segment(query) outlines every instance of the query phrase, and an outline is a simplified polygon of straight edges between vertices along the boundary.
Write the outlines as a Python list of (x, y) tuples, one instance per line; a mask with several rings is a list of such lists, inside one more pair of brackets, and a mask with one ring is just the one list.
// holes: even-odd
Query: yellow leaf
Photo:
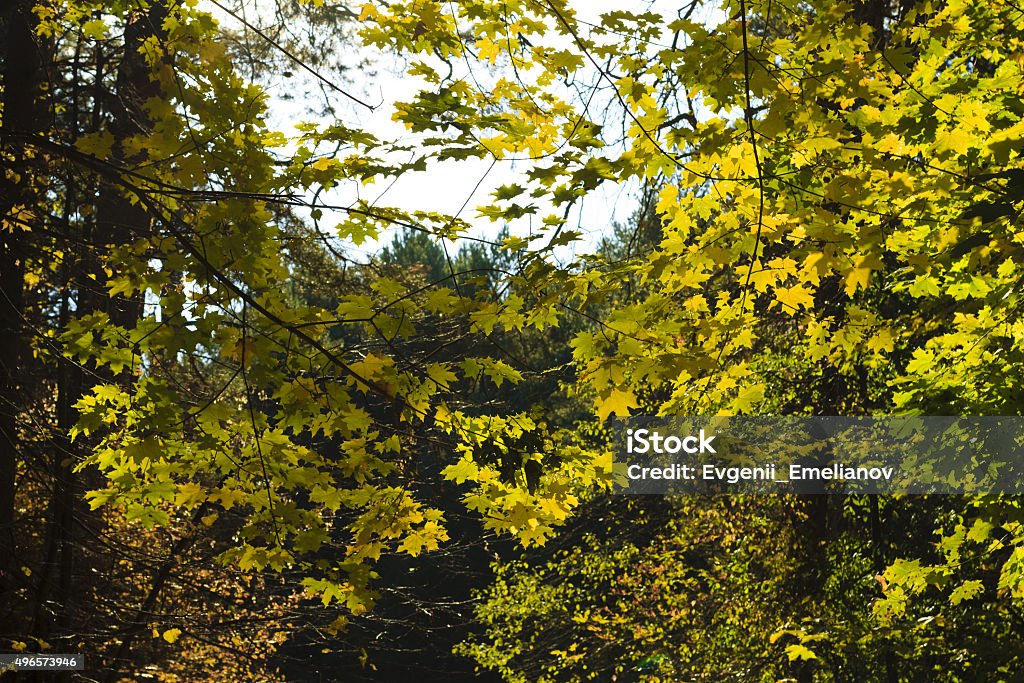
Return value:
[(188, 508), (194, 507), (206, 499), (206, 492), (202, 487), (192, 482), (187, 482), (178, 486), (175, 498), (175, 506), (179, 507)]
[(817, 659), (815, 653), (804, 645), (800, 644), (793, 644), (786, 647), (786, 653), (789, 661)]
[(606, 419), (613, 413), (621, 417), (629, 415), (629, 409), (638, 406), (636, 395), (630, 390), (611, 389), (605, 396), (599, 398), (597, 402), (597, 412), (598, 416), (602, 421)]
[(813, 308), (814, 300), (810, 290), (800, 285), (789, 288), (783, 288), (777, 289), (775, 293), (778, 301), (786, 308), (788, 313), (793, 314), (800, 308)]
[(108, 131), (100, 131), (100, 132), (84, 135), (75, 141), (75, 146), (81, 151), (92, 156), (102, 159), (110, 156), (115, 140), (114, 136)]
[(176, 628), (172, 628), (167, 630), (163, 632), (162, 636), (165, 641), (169, 643), (174, 643), (179, 638), (181, 634), (181, 630)]
[(973, 137), (961, 128), (957, 128), (950, 130), (944, 130), (937, 133), (935, 139), (936, 144), (935, 146), (938, 151), (948, 151), (953, 152), (959, 155), (967, 152), (968, 147)]
[(879, 140), (876, 146), (877, 150), (884, 153), (902, 154), (906, 151), (906, 146), (904, 142), (900, 137), (893, 133), (888, 133)]
[(760, 385), (749, 385), (740, 389), (734, 402), (734, 408), (737, 413), (748, 413), (759, 403), (764, 400), (764, 387)]
[(491, 63), (492, 65), (495, 64), (500, 51), (499, 46), (488, 38), (479, 38), (476, 44), (478, 55), (481, 59), (485, 59)]
[(876, 257), (867, 255), (862, 255), (858, 259), (853, 268), (848, 272), (845, 280), (846, 284), (845, 288), (847, 295), (853, 295), (858, 288), (867, 289), (869, 284), (872, 269), (880, 269), (883, 265), (881, 261)]
[(319, 171), (326, 171), (339, 164), (337, 160), (327, 157), (322, 157), (312, 164), (312, 168)]
[(107, 33), (107, 27), (103, 21), (98, 19), (94, 19), (84, 23), (82, 27), (83, 32), (86, 37), (98, 40), (101, 40), (105, 38)]
[(894, 336), (891, 330), (885, 328), (881, 328), (876, 331), (867, 342), (868, 349), (873, 352), (891, 352), (894, 348)]
[(831, 266), (829, 257), (823, 252), (813, 252), (806, 257), (801, 273), (806, 280), (814, 284), (818, 284), (822, 276), (827, 275)]

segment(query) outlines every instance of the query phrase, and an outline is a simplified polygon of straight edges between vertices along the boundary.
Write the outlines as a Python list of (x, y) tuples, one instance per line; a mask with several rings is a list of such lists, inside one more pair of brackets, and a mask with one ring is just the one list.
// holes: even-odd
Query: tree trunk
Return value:
[(0, 229), (0, 572), (0, 592), (10, 600), (15, 585), (20, 582), (20, 563), (15, 527), (15, 497), (18, 463), (21, 457), (21, 442), (18, 432), (18, 417), (22, 404), (26, 372), (24, 290), (25, 263), (28, 235), (26, 227), (18, 222), (13, 214), (20, 207), (32, 207), (34, 192), (29, 158), (19, 135), (38, 131), (41, 118), (37, 108), (37, 95), (41, 89), (41, 57), (35, 34), (37, 18), (32, 11), (33, 2), (16, 2), (4, 17), (3, 96), (3, 116), (0, 128), (0, 163), (4, 172), (0, 173), (0, 214), (8, 225)]
[[(129, 138), (149, 132), (150, 122), (143, 105), (149, 99), (163, 96), (159, 85), (150, 78), (151, 68), (139, 52), (142, 43), (151, 36), (164, 37), (163, 24), (167, 14), (166, 4), (154, 2), (145, 13), (138, 14), (126, 25), (124, 35), (124, 54), (117, 68), (114, 92), (109, 101), (109, 119), (108, 130), (114, 137), (111, 161), (116, 165), (131, 168), (147, 161), (145, 152), (130, 157), (124, 153), (122, 143)], [(122, 186), (103, 180), (97, 202), (96, 217), (89, 240), (96, 245), (126, 245), (150, 234), (153, 221), (142, 202), (133, 203), (125, 196)], [(79, 280), (78, 315), (98, 311), (107, 312), (112, 324), (129, 331), (134, 329), (144, 312), (142, 296), (109, 296), (106, 290), (107, 280), (106, 272), (100, 263), (86, 261), (83, 265), (90, 278)], [(109, 680), (116, 680), (120, 672), (128, 673), (135, 631), (119, 633), (121, 642), (108, 663)], [(159, 595), (174, 565), (172, 556), (170, 563), (159, 569), (141, 609), (148, 612)], [(71, 371), (74, 375), (69, 384), (84, 392), (96, 380), (84, 377), (79, 371)], [(106, 381), (123, 383), (126, 387), (135, 380), (133, 368), (128, 368), (119, 376), (106, 376)], [(80, 488), (82, 483), (71, 478), (69, 486)]]

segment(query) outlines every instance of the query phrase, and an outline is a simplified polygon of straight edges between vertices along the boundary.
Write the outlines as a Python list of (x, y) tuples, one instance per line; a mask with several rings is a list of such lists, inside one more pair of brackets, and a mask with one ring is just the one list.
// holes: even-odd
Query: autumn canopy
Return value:
[(641, 415), (1020, 415), (1024, 407), (1024, 230), (1024, 9), (1003, 0), (620, 2), (612, 9), (574, 0), (428, 0), (298, 3), (267, 0), (12, 0), (0, 13), (0, 570), (0, 651), (85, 652), (92, 680), (385, 680), (467, 678), (515, 681), (1010, 680), (1024, 668), (1024, 516), (1015, 497), (809, 497), (627, 499), (610, 495), (610, 419)]

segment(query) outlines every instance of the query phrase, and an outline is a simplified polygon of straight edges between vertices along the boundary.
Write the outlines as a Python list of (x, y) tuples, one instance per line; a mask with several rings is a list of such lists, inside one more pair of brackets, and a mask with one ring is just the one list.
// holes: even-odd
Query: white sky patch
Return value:
[[(491, 240), (504, 225), (479, 216), (475, 207), (491, 202), (490, 194), (498, 187), (512, 184), (527, 185), (524, 173), (534, 166), (532, 161), (469, 159), (440, 162), (430, 161), (426, 172), (409, 172), (397, 179), (389, 178), (366, 186), (356, 181), (345, 182), (319, 198), (322, 203), (345, 206), (362, 199), (375, 205), (455, 215), (471, 225), (469, 236)], [(372, 133), (380, 140), (415, 145), (420, 135), (411, 135), (404, 125), (393, 120), (395, 102), (412, 100), (421, 89), (436, 87), (406, 73), (404, 60), (368, 49), (353, 56), (353, 62), (370, 61), (376, 73), (371, 81), (354, 72), (338, 85), (368, 102), (379, 106), (372, 112), (327, 89), (323, 91), (345, 125)], [(590, 251), (618, 223), (627, 222), (636, 208), (637, 187), (606, 182), (572, 205), (566, 229), (581, 232), (584, 239), (563, 254), (570, 257), (573, 251)], [(313, 78), (296, 66), (289, 76), (271, 74), (264, 81), (271, 97), (268, 126), (291, 136), (297, 123), (313, 120), (308, 111), (319, 104), (303, 99), (302, 93), (310, 91)], [(667, 23), (678, 16), (681, 2), (622, 0), (575, 0), (572, 4), (583, 30), (599, 24), (602, 13), (614, 11), (662, 13)], [(521, 200), (536, 204), (537, 212), (509, 223), (511, 233), (524, 236), (540, 226), (544, 216), (563, 213), (564, 207), (556, 211), (549, 202), (524, 196)], [(377, 240), (343, 246), (353, 259), (364, 260), (391, 241), (395, 230), (386, 230)], [(695, 12), (691, 20), (707, 24), (721, 22), (722, 12), (710, 3)], [(452, 77), (483, 80), (488, 74), (471, 71), (464, 61), (453, 61), (456, 70)], [(329, 230), (347, 217), (345, 212), (325, 210), (319, 224)], [(212, 5), (208, 9), (228, 27), (235, 21)], [(652, 51), (669, 45), (673, 37), (666, 32), (661, 42), (652, 42)], [(591, 83), (604, 86), (595, 70)], [(592, 108), (607, 106), (608, 102), (592, 102)], [(412, 160), (397, 155), (395, 162)], [(250, 9), (247, 18), (252, 22), (254, 10)]]

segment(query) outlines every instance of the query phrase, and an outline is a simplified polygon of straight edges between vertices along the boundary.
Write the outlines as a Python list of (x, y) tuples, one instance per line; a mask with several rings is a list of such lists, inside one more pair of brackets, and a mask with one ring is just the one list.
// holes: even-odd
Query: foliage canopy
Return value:
[[(697, 2), (673, 13), (615, 10), (588, 22), (565, 0), (408, 0), (359, 6), (357, 30), (362, 47), (397, 56), (422, 86), (393, 110), (410, 137), (390, 141), (340, 117), (271, 130), (268, 92), (245, 75), (245, 54), (212, 14), (195, 2), (46, 0), (16, 3), (3, 19), (8, 46), (29, 45), (35, 61), (22, 68), (10, 46), (4, 58), (3, 179), (3, 393), (16, 399), (4, 413), (6, 491), (26, 468), (25, 447), (70, 435), (53, 464), (67, 492), (87, 481), (89, 507), (176, 539), (211, 538), (216, 566), (247, 574), (280, 573), (326, 606), (344, 606), (334, 630), (372, 606), (381, 558), (437, 551), (449, 538), (449, 517), (430, 487), (453, 482), (486, 530), (511, 534), (526, 548), (545, 544), (578, 506), (606, 484), (611, 456), (600, 424), (629, 414), (1017, 414), (1021, 409), (1021, 166), (1024, 13), (1010, 2), (937, 2), (725, 0), (715, 20), (697, 21)], [(885, 592), (874, 617), (889, 624), (913, 610), (911, 599), (939, 585), (954, 605), (973, 599), (1019, 600), (1024, 590), (1024, 531), (1016, 501), (969, 501), (930, 524), (942, 531), (938, 554), (865, 563)], [(482, 161), (515, 175), (470, 216), (332, 199), (348, 181), (379, 186), (435, 168)], [(569, 215), (606, 182), (636, 189), (645, 200), (633, 233), (592, 254)], [(605, 582), (635, 549), (627, 546), (587, 559), (570, 556), (571, 572)], [(403, 231), (380, 261), (353, 265), (344, 247), (393, 236)], [(456, 250), (481, 219), (507, 229), (488, 248)], [(305, 64), (331, 95), (364, 111), (373, 107)], [(31, 404), (57, 428), (35, 436), (20, 405)], [(503, 654), (482, 648), (474, 656), (516, 678)], [(815, 657), (807, 634), (788, 652), (790, 661)], [(527, 572), (511, 587), (540, 601)], [(4, 527), (15, 528), (13, 494), (5, 496)], [(667, 548), (695, 533), (681, 521)], [(707, 540), (716, 553), (729, 552), (735, 539)], [(311, 56), (268, 41), (292, 60)], [(238, 15), (214, 2), (221, 20)]]

